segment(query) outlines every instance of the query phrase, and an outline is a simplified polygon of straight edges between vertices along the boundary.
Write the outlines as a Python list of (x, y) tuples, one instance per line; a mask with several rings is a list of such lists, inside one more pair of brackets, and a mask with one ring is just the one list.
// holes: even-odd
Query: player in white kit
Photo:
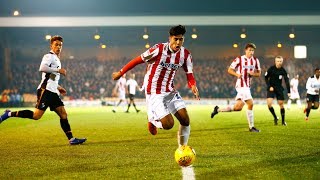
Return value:
[(298, 106), (301, 109), (302, 108), (301, 105), (300, 97), (298, 89), (299, 81), (299, 75), (296, 75), (295, 77), (291, 79), (290, 84), (290, 92), (291, 92), (287, 105), (287, 107), (288, 111), (291, 107), (292, 100), (293, 102), (295, 99)]
[(123, 74), (121, 78), (117, 81), (116, 85), (113, 90), (113, 95), (118, 95), (119, 100), (118, 103), (115, 104), (112, 110), (112, 112), (116, 113), (116, 109), (122, 102), (126, 103), (126, 96), (125, 98), (126, 92), (126, 82), (127, 84), (126, 78), (126, 74)]
[(66, 75), (67, 71), (61, 67), (60, 56), (61, 50), (62, 52), (63, 38), (60, 36), (53, 36), (50, 41), (50, 48), (51, 50), (48, 54), (44, 55), (39, 69), (42, 73), (42, 78), (41, 82), (38, 87), (37, 92), (37, 103), (34, 111), (27, 110), (23, 110), (12, 112), (10, 110), (6, 110), (4, 114), (0, 118), (0, 123), (10, 117), (28, 118), (33, 120), (37, 120), (41, 118), (49, 106), (51, 111), (55, 111), (60, 118), (60, 124), (62, 129), (65, 133), (68, 139), (70, 145), (81, 144), (86, 141), (86, 138), (74, 138), (71, 131), (70, 125), (68, 121), (67, 114), (62, 101), (59, 96), (59, 94), (65, 95), (68, 92), (58, 84), (61, 75)]
[(137, 87), (139, 90), (140, 88), (136, 80), (135, 79), (135, 74), (131, 74), (131, 75), (129, 79), (129, 81), (128, 79), (126, 85), (128, 88), (129, 93), (128, 97), (129, 95), (129, 100), (128, 107), (126, 111), (128, 113), (129, 113), (129, 109), (131, 105), (132, 104), (135, 109), (137, 113), (141, 111), (140, 110), (136, 108), (136, 105), (134, 101), (135, 96)]
[(311, 109), (314, 110), (319, 108), (319, 100), (320, 82), (320, 69), (318, 68), (316, 68), (314, 72), (316, 73), (312, 76), (308, 78), (306, 85), (307, 92), (307, 96), (306, 100), (307, 102), (307, 106), (304, 110), (304, 113), (306, 113), (305, 120), (307, 121), (309, 120), (309, 116)]

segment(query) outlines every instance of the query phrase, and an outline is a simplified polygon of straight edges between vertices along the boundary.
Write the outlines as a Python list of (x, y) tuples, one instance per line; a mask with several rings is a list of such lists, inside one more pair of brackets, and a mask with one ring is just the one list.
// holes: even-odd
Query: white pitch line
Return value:
[(182, 173), (182, 179), (185, 180), (193, 180), (197, 179), (195, 177), (194, 169), (192, 165), (191, 166), (185, 167), (181, 167)]

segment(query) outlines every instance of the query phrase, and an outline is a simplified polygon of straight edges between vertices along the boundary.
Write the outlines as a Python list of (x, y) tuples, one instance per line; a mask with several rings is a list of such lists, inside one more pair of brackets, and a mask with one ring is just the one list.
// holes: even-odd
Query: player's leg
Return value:
[(6, 110), (4, 114), (0, 116), (0, 122), (1, 122), (5, 120), (10, 117), (16, 117), (32, 119), (33, 120), (37, 120), (41, 118), (45, 111), (37, 109), (33, 110), (35, 111), (27, 110), (23, 110), (15, 111), (11, 112), (10, 110)]
[(124, 112), (129, 113), (129, 110), (132, 103), (132, 98), (130, 93), (129, 96), (129, 102), (127, 106), (127, 110)]
[(313, 99), (314, 97), (313, 101), (313, 105), (311, 109), (318, 109), (319, 105), (319, 95), (314, 95)]
[(138, 110), (134, 101), (134, 94), (132, 97), (132, 103), (137, 113), (141, 111), (139, 109)]
[(214, 109), (211, 114), (211, 118), (212, 118), (217, 114), (220, 112), (228, 112), (237, 111), (241, 111), (243, 107), (246, 104), (243, 101), (246, 92), (243, 92), (246, 90), (239, 88), (241, 89), (236, 89), (237, 91), (236, 102), (234, 105), (228, 105), (228, 106), (224, 108), (220, 108), (217, 106), (214, 107)]
[(300, 96), (296, 101), (298, 108), (301, 109), (302, 107), (301, 101), (300, 98)]
[(247, 105), (247, 109), (248, 108), (246, 113), (247, 117), (247, 119), (249, 127), (249, 131), (252, 132), (260, 132), (260, 130), (256, 129), (254, 125), (254, 120), (253, 105), (253, 99), (249, 99), (245, 101)]
[(75, 138), (73, 137), (70, 125), (68, 121), (67, 113), (64, 107), (64, 104), (58, 95), (58, 94), (50, 92), (50, 95), (48, 99), (50, 103), (48, 103), (51, 111), (54, 111), (60, 118), (60, 125), (63, 131), (67, 137), (71, 145), (77, 144), (81, 144), (87, 140), (85, 139), (86, 138), (82, 139)]
[(290, 110), (291, 106), (292, 100), (293, 99), (289, 98), (287, 104), (287, 109)]
[(113, 112), (115, 113), (116, 112), (116, 108), (120, 105), (123, 100), (121, 99), (119, 99), (119, 102), (114, 105), (112, 111)]
[(190, 121), (189, 116), (187, 112), (185, 103), (178, 92), (174, 92), (174, 96), (166, 102), (168, 102), (167, 106), (171, 114), (174, 114), (177, 119), (178, 119), (180, 123), (179, 125), (179, 129), (177, 133), (177, 137), (178, 143), (179, 146), (186, 145), (188, 144), (188, 140), (190, 135)]
[(212, 113), (211, 114), (211, 118), (212, 118), (217, 114), (220, 112), (228, 112), (237, 111), (241, 111), (245, 104), (242, 100), (238, 99), (234, 105), (230, 105), (226, 107), (222, 108), (221, 108), (217, 106), (216, 105)]
[(177, 119), (178, 119), (180, 123), (178, 133), (177, 131), (178, 144), (179, 146), (186, 145), (188, 144), (188, 140), (190, 135), (190, 121), (189, 116), (187, 112), (186, 108), (183, 108), (179, 110), (174, 114)]
[(305, 119), (306, 121), (309, 120), (309, 116), (312, 106), (313, 103), (311, 102), (313, 101), (307, 100), (307, 106), (305, 111), (306, 115)]
[(148, 128), (149, 132), (153, 135), (157, 135), (157, 128), (164, 129), (171, 129), (173, 126), (174, 122), (173, 118), (164, 102), (164, 100), (165, 94), (146, 94), (147, 116), (148, 114)]
[(319, 102), (317, 101), (315, 101), (312, 107), (312, 109), (318, 109), (319, 107)]
[(219, 107), (218, 112), (228, 112), (237, 111), (241, 111), (243, 108), (245, 104), (242, 100), (238, 99), (235, 104), (228, 106), (224, 108), (220, 108)]
[(285, 119), (285, 111), (284, 104), (284, 100), (278, 100), (278, 103), (280, 107), (281, 118), (282, 120), (282, 125), (285, 126), (287, 125)]
[(70, 144), (72, 145), (81, 144), (85, 142), (86, 140), (86, 138), (74, 138), (72, 133), (70, 125), (68, 119), (66, 110), (65, 110), (64, 106), (58, 106), (60, 107), (56, 107), (54, 110), (58, 115), (60, 118), (60, 123), (61, 127), (68, 139)]
[(37, 103), (34, 111), (28, 110), (22, 110), (11, 112), (10, 110), (6, 110), (5, 113), (0, 116), (0, 123), (9, 118), (10, 117), (15, 117), (26, 118), (34, 120), (36, 120), (40, 119), (43, 115), (48, 106), (47, 101), (48, 97), (50, 93), (46, 90), (42, 89), (39, 89), (37, 92)]
[(268, 108), (272, 115), (274, 119), (274, 124), (277, 125), (278, 118), (275, 113), (273, 106), (273, 100), (276, 95), (274, 91), (272, 91), (268, 90), (267, 93), (267, 104)]

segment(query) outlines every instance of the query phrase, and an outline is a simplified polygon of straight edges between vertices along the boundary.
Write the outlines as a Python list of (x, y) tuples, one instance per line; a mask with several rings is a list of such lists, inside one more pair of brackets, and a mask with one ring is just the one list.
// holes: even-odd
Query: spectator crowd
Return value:
[[(115, 84), (111, 77), (112, 72), (119, 69), (131, 59), (123, 58), (118, 60), (102, 61), (93, 58), (91, 59), (81, 59), (62, 60), (62, 65), (67, 71), (67, 76), (61, 78), (60, 85), (67, 89), (69, 99), (99, 99), (102, 97), (110, 97)], [(194, 59), (194, 74), (202, 98), (226, 98), (235, 97), (236, 93), (234, 87), (236, 78), (227, 74), (227, 69), (235, 57), (227, 57), (223, 59)], [(27, 93), (35, 94), (41, 79), (41, 73), (38, 71), (40, 62), (30, 61), (31, 62), (26, 61), (12, 62), (11, 65), (12, 76), (0, 90), (1, 93), (0, 102), (13, 103), (22, 102), (22, 94)], [(285, 59), (284, 66), (291, 78), (296, 74), (300, 75), (299, 89), (301, 98), (305, 98), (306, 91), (305, 86), (308, 77), (313, 75), (314, 64), (312, 60), (293, 60)], [(266, 98), (266, 87), (264, 77), (266, 71), (274, 62), (273, 58), (268, 58), (258, 57), (262, 68), (262, 74), (260, 78), (253, 78), (252, 94), (254, 98)], [(187, 81), (182, 67), (176, 75), (175, 86), (185, 98), (192, 98), (192, 94), (187, 86)], [(136, 74), (136, 79), (140, 86), (142, 85), (145, 72), (146, 65), (139, 65), (131, 72)], [(137, 97), (143, 98), (145, 93), (138, 93)]]

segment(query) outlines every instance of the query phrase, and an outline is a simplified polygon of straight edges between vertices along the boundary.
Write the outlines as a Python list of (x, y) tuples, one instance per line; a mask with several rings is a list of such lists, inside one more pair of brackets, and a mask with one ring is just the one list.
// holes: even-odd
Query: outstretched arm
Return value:
[(124, 74), (128, 71), (135, 67), (135, 66), (139, 64), (144, 63), (144, 62), (141, 57), (142, 56), (139, 56), (133, 59), (123, 67), (120, 71), (116, 72), (115, 71), (112, 75), (113, 80), (117, 80)]

